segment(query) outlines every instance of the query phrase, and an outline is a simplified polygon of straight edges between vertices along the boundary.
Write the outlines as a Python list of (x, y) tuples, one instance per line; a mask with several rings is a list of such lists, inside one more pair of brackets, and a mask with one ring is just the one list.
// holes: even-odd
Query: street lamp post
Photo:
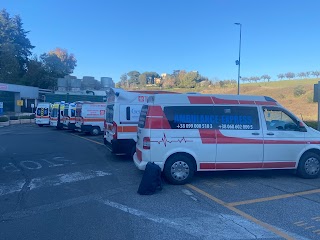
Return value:
[(235, 23), (235, 24), (240, 26), (240, 33), (239, 48), (239, 57), (237, 61), (236, 59), (236, 65), (238, 65), (238, 96), (240, 93), (240, 73), (241, 57), (241, 30), (242, 24), (240, 23)]

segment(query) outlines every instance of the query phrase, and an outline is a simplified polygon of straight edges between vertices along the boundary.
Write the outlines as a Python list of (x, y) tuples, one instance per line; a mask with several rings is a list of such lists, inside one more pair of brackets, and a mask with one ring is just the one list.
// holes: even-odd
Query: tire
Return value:
[(43, 124), (38, 124), (39, 127), (43, 127)]
[(133, 145), (131, 148), (129, 153), (128, 154), (129, 157), (133, 158), (134, 154), (136, 151), (136, 145)]
[(194, 174), (195, 170), (195, 165), (192, 159), (189, 157), (180, 153), (169, 158), (166, 162), (164, 168), (164, 174), (167, 180), (171, 183), (176, 185), (180, 185), (188, 183), (192, 178)]
[(319, 177), (320, 173), (320, 156), (317, 154), (312, 152), (308, 152), (302, 156), (299, 162), (297, 171), (298, 175), (302, 177), (302, 178), (311, 179)]
[(100, 129), (97, 127), (93, 127), (90, 132), (91, 135), (96, 136), (100, 134)]

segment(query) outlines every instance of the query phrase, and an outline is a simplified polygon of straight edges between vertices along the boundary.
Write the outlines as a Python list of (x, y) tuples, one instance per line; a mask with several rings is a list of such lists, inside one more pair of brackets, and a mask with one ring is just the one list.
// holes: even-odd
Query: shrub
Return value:
[(298, 97), (306, 93), (306, 91), (302, 85), (298, 85), (298, 86), (294, 88), (294, 96), (297, 97)]
[(9, 121), (9, 118), (6, 116), (0, 116), (0, 122), (5, 122)]
[(18, 120), (19, 119), (18, 116), (10, 116), (10, 120)]

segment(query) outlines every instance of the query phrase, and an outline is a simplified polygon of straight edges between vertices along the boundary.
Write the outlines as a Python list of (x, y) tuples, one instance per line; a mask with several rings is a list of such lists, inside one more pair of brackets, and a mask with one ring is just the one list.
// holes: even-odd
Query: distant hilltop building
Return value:
[(114, 88), (115, 86), (115, 84), (111, 77), (101, 77), (101, 84), (103, 89), (110, 87)]
[(85, 76), (81, 79), (78, 79), (74, 76), (69, 76), (69, 75), (62, 78), (58, 78), (58, 92), (79, 92), (82, 90), (103, 90), (109, 87), (115, 87), (115, 83), (113, 81), (111, 77), (101, 77), (101, 82), (95, 79), (94, 77), (90, 76)]

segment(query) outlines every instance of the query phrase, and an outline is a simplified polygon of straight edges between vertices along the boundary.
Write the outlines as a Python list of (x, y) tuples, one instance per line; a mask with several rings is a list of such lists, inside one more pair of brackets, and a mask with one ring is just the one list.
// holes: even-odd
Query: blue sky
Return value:
[(97, 80), (104, 76), (112, 77), (118, 83), (121, 74), (134, 70), (141, 72), (148, 71), (155, 71), (159, 73), (171, 73), (175, 69), (197, 70), (203, 75), (213, 79), (237, 79), (237, 67), (234, 62), (238, 58), (239, 42), (239, 26), (233, 24), (239, 21), (242, 25), (241, 76), (249, 77), (269, 74), (274, 80), (279, 73), (320, 70), (320, 0), (197, 0), (44, 0), (1, 0), (0, 8), (5, 8), (12, 15), (20, 15), (23, 21), (25, 30), (30, 30), (28, 36), (32, 44), (36, 46), (33, 52), (38, 55), (58, 47), (67, 49), (70, 53), (74, 53), (77, 60), (77, 66), (73, 74), (79, 78), (86, 76), (94, 76)]

